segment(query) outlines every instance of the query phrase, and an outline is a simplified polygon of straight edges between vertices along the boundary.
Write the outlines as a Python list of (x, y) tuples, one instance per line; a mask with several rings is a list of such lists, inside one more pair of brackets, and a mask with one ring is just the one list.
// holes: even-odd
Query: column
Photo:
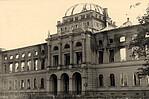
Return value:
[(58, 43), (59, 45), (59, 66), (63, 65), (62, 64), (62, 44), (60, 39)]
[(85, 35), (86, 34), (82, 35), (82, 63), (85, 63), (86, 62), (85, 53), (86, 48), (84, 47), (86, 46), (85, 41)]
[(72, 39), (69, 40), (70, 44), (70, 64), (72, 65), (74, 63), (73, 60), (73, 43)]
[(72, 90), (73, 92), (72, 87), (72, 78), (69, 78), (69, 94), (72, 94)]
[(49, 68), (51, 65), (51, 45), (49, 40), (48, 42), (48, 64), (47, 64)]
[(61, 92), (61, 79), (59, 77), (58, 79), (57, 83), (58, 81), (57, 90), (57, 94), (60, 94)]

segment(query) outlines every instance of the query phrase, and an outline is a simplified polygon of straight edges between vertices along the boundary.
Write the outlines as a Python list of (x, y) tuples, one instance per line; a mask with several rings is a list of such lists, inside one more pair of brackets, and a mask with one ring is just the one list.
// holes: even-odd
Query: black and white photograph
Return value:
[(149, 99), (149, 0), (0, 0), (0, 99)]

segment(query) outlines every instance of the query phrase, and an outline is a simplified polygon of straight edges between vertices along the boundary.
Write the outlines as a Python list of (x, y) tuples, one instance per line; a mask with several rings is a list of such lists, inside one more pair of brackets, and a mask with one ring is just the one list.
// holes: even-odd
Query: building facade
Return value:
[[(128, 19), (121, 27), (117, 27), (110, 17), (109, 17), (107, 8), (103, 8), (95, 4), (76, 4), (68, 9), (65, 14), (61, 23), (59, 20), (57, 23), (57, 33), (52, 35), (49, 34), (46, 39), (46, 43), (39, 44), (11, 50), (0, 51), (0, 81), (0, 85), (1, 97), (4, 98), (24, 99), (34, 97), (48, 97), (61, 97), (66, 96), (81, 97), (104, 98), (113, 97), (114, 99), (123, 98), (132, 98), (130, 99), (147, 97), (148, 89), (149, 91), (148, 82), (148, 77), (140, 79), (137, 74), (138, 68), (141, 67), (144, 62), (143, 58), (131, 57), (131, 54), (133, 49), (129, 49), (129, 42), (134, 39), (137, 34), (137, 30), (140, 25), (136, 25), (132, 26), (130, 21)], [(80, 11), (76, 13), (75, 11), (79, 7), (83, 7)], [(149, 25), (145, 23), (144, 27), (149, 27)]]

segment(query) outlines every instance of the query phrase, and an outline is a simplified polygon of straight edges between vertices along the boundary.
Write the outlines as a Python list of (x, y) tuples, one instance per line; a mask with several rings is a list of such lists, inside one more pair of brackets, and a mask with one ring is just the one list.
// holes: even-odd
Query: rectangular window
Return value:
[(31, 63), (33, 62), (29, 61), (28, 61), (27, 65), (27, 69), (28, 71), (31, 70)]
[(64, 54), (65, 60), (64, 59), (65, 63), (64, 61), (65, 65), (70, 65), (70, 54), (68, 53), (69, 54)]
[(53, 58), (53, 64), (54, 66), (58, 66), (58, 55), (54, 55)]
[(134, 73), (133, 77), (134, 85), (135, 86), (140, 86), (140, 83), (141, 79), (139, 79), (139, 77), (137, 73)]
[(120, 77), (121, 86), (127, 86), (128, 84), (128, 77), (126, 73), (122, 73), (121, 72)]
[(109, 50), (109, 62), (114, 62), (114, 50)]
[(25, 62), (21, 62), (21, 71), (24, 71), (25, 69)]
[(77, 64), (81, 64), (82, 62), (82, 52), (76, 52), (76, 56)]
[(41, 62), (41, 69), (44, 69), (45, 67), (45, 59), (42, 59)]
[(9, 72), (12, 73), (13, 64), (11, 63), (9, 67)]
[(126, 48), (121, 48), (120, 51), (120, 61), (126, 61)]
[(99, 51), (98, 63), (100, 64), (103, 63), (103, 51)]
[(36, 60), (38, 59), (34, 60), (34, 70), (37, 70), (38, 68), (38, 60)]

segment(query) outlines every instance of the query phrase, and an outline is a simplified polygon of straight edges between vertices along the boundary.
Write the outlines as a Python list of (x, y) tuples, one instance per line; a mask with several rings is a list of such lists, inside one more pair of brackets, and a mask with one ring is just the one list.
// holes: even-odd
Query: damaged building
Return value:
[[(62, 18), (62, 22), (57, 21), (57, 33), (51, 35), (50, 32), (46, 39), (46, 43), (39, 44), (16, 49), (8, 50), (1, 50), (0, 53), (0, 92), (0, 97), (6, 99), (12, 99), (12, 97), (15, 99), (27, 99), (31, 97), (38, 99), (37, 97), (55, 97), (55, 98), (67, 96), (86, 97), (103, 98), (114, 97), (114, 99), (123, 98), (123, 97), (132, 99), (137, 98), (141, 98), (147, 96), (149, 88), (149, 82), (147, 77), (140, 79), (137, 74), (138, 68), (141, 67), (144, 62), (143, 58), (131, 57), (131, 54), (133, 49), (129, 49), (129, 43), (136, 36), (139, 25), (132, 25), (128, 17), (126, 21), (121, 27), (117, 27), (111, 19), (108, 14), (108, 9), (95, 4), (76, 4), (67, 10), (64, 17)], [(78, 6), (83, 8), (79, 12), (75, 12)], [(149, 27), (149, 24), (145, 24), (144, 27)]]

